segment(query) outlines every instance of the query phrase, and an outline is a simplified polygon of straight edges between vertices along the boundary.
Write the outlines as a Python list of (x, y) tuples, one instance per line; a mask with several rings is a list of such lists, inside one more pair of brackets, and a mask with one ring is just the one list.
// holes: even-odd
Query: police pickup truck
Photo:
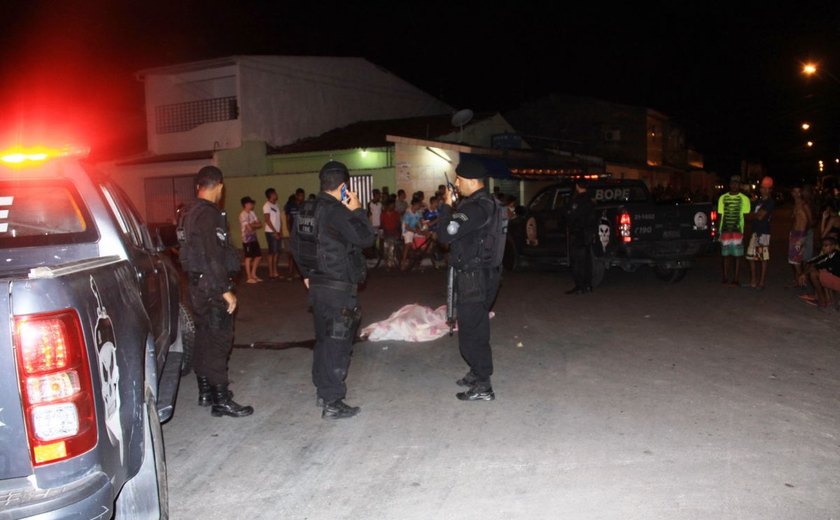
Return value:
[[(592, 239), (593, 287), (601, 283), (606, 269), (617, 266), (627, 271), (634, 271), (641, 265), (650, 265), (661, 280), (676, 282), (683, 278), (695, 257), (710, 250), (715, 241), (717, 215), (710, 203), (660, 202), (654, 201), (644, 182), (638, 180), (614, 179), (588, 180), (587, 190), (594, 203), (595, 211), (590, 226)], [(570, 236), (567, 224), (567, 214), (574, 192), (574, 182), (570, 180), (551, 185), (540, 190), (510, 222), (503, 266), (510, 271), (529, 264), (545, 263), (569, 266)]]
[(167, 516), (166, 472), (160, 423), (171, 417), (180, 375), (183, 346), (180, 323), (187, 317), (179, 302), (179, 276), (159, 241), (154, 240), (124, 192), (77, 157), (66, 157), (66, 150), (18, 150), (0, 155), (0, 348), (0, 518), (158, 518)]

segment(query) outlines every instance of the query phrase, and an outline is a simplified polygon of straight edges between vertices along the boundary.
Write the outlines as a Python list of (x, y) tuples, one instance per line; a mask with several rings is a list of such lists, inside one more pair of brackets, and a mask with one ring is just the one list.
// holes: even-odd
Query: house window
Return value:
[(195, 200), (195, 176), (187, 176), (147, 178), (145, 183), (146, 221), (151, 224), (176, 223), (176, 212), (179, 207)]
[(225, 97), (173, 104), (155, 106), (156, 133), (161, 134), (187, 131), (206, 123), (238, 119), (238, 110), (236, 96)]

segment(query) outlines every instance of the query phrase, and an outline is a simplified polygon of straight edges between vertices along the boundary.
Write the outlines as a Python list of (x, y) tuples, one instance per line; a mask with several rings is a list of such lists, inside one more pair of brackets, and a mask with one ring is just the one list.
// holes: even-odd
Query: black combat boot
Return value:
[(322, 418), (327, 419), (336, 419), (349, 418), (357, 415), (360, 411), (360, 407), (352, 407), (344, 403), (341, 398), (330, 403), (325, 403), (322, 412)]
[(455, 382), (457, 385), (463, 387), (471, 387), (475, 385), (478, 381), (478, 376), (471, 370), (465, 374), (465, 376)]
[(211, 415), (215, 417), (229, 416), (234, 417), (242, 417), (250, 415), (254, 412), (253, 407), (240, 405), (232, 400), (232, 393), (229, 392), (227, 383), (220, 385), (211, 385), (211, 391), (213, 402), (211, 410)]
[(208, 379), (206, 377), (198, 376), (197, 374), (198, 390), (199, 391), (198, 398), (198, 405), (203, 407), (210, 406), (212, 403), (211, 386)]
[(491, 401), (496, 398), (489, 380), (485, 382), (478, 382), (471, 387), (467, 391), (457, 393), (456, 396), (459, 400), (466, 401)]

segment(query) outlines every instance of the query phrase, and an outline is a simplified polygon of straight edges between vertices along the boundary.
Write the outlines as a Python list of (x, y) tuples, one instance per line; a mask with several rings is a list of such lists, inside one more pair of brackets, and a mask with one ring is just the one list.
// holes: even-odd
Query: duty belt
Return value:
[(310, 287), (323, 287), (353, 294), (357, 294), (357, 285), (345, 282), (338, 281), (326, 278), (322, 278), (310, 277)]

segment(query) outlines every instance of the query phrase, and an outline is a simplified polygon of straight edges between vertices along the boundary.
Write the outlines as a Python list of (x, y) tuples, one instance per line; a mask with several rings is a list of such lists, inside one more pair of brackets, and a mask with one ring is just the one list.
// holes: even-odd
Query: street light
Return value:
[(806, 131), (810, 129), (810, 124), (807, 122), (803, 122), (801, 125), (802, 130)]
[(830, 71), (820, 68), (818, 64), (814, 62), (808, 62), (802, 64), (802, 73), (806, 76), (819, 76), (824, 75), (830, 78), (836, 82), (840, 83), (840, 79), (833, 75)]

